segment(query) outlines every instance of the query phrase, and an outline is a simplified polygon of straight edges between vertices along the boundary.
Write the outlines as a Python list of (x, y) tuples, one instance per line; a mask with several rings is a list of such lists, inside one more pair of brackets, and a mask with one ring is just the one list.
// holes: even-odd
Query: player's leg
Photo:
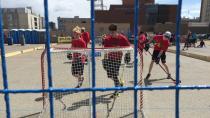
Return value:
[(170, 79), (171, 77), (171, 75), (168, 67), (166, 63), (166, 56), (165, 51), (161, 56), (161, 61), (167, 73), (167, 79)]
[(121, 64), (121, 60), (114, 60), (116, 61), (112, 61), (113, 68), (112, 73), (115, 86), (115, 87), (119, 87), (120, 85), (120, 81), (118, 77), (119, 76), (119, 72)]
[(75, 59), (72, 63), (72, 69), (71, 67), (72, 73), (72, 75), (77, 78), (78, 83), (76, 87), (74, 88), (78, 88), (81, 87), (84, 79), (83, 75), (84, 65), (81, 61), (82, 60), (76, 59), (78, 60)]
[(153, 66), (155, 60), (156, 60), (159, 53), (159, 51), (155, 50), (154, 49), (152, 56), (152, 60), (149, 67), (149, 71), (145, 79), (149, 79), (150, 75), (151, 77), (151, 73)]
[[(119, 72), (121, 63), (121, 60), (114, 60), (116, 61), (112, 61), (113, 68), (112, 73), (112, 79), (113, 77), (115, 87), (118, 87), (123, 86), (120, 81), (118, 77), (119, 76)], [(120, 91), (116, 91), (113, 93), (114, 94), (110, 96), (110, 98), (114, 98), (119, 96)]]
[(78, 64), (78, 83), (77, 88), (81, 87), (83, 83), (84, 79), (83, 75), (84, 69), (84, 64), (81, 59), (79, 59)]

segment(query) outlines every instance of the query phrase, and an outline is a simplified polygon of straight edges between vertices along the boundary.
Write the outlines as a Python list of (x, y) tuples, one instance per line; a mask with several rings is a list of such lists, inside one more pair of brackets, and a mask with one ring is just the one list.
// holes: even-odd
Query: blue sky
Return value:
[[(191, 18), (195, 17), (199, 17), (200, 14), (201, 0), (183, 0), (182, 11), (182, 16), (190, 17)], [(161, 4), (178, 4), (178, 0), (155, 0), (156, 3)]]
[[(89, 2), (86, 0), (49, 0), (49, 16), (51, 21), (57, 22), (57, 17), (61, 16), (62, 17), (70, 17), (79, 16), (84, 18), (85, 17), (90, 17), (90, 2)], [(2, 7), (21, 7), (32, 6), (34, 12), (41, 14), (43, 16), (44, 12), (43, 9), (43, 0), (1, 0), (1, 3)], [(198, 17), (200, 14), (200, 10), (201, 0), (183, 0), (182, 12), (182, 16), (191, 17), (189, 18)], [(161, 4), (177, 4), (178, 2), (178, 0), (156, 0), (156, 3)], [(122, 4), (122, 0), (104, 0), (104, 3), (108, 8), (110, 4)]]

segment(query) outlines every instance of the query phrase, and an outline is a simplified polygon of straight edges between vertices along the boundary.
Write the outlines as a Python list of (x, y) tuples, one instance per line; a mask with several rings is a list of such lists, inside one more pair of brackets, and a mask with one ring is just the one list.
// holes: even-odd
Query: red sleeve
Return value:
[(142, 48), (143, 50), (145, 46), (144, 42), (146, 41), (146, 39), (145, 35), (141, 35), (139, 38), (138, 43), (138, 48), (142, 50)]
[(80, 39), (80, 48), (86, 48), (86, 44), (84, 40), (82, 39)]
[(88, 32), (84, 32), (83, 34), (82, 32), (82, 37), (86, 43), (89, 43), (90, 41), (90, 36)]
[(157, 35), (153, 37), (153, 39), (155, 42), (159, 42), (161, 38), (161, 36), (159, 35)]
[(86, 48), (86, 43), (82, 40), (84, 39), (75, 39), (77, 40), (73, 40), (72, 43), (72, 48)]
[(167, 40), (163, 40), (163, 44), (162, 49), (163, 51), (167, 51), (168, 48), (170, 44), (171, 43)]
[(89, 32), (86, 32), (88, 40), (89, 43), (90, 41), (90, 36)]
[(105, 47), (110, 47), (111, 45), (109, 44), (112, 44), (108, 41), (112, 38), (110, 36), (106, 36), (106, 37), (103, 41), (104, 48)]
[(71, 46), (72, 48), (76, 47), (76, 42), (74, 41), (77, 41), (73, 39), (71, 44), (73, 44)]
[(119, 37), (120, 41), (119, 39), (120, 43), (119, 41), (120, 46), (130, 46), (130, 42), (129, 42), (128, 38), (123, 35), (120, 34)]
[(139, 43), (144, 43), (142, 42), (146, 41), (146, 36), (145, 35), (141, 35), (139, 38)]

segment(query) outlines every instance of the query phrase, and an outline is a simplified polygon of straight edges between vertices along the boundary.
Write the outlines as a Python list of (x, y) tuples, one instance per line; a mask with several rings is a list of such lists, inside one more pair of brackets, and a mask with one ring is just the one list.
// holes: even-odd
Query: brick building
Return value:
[[(90, 30), (90, 18), (80, 18), (77, 16), (73, 17), (75, 18), (66, 18), (58, 17), (58, 26), (59, 36), (72, 36), (72, 30), (75, 26), (84, 27), (85, 27), (88, 32), (90, 32), (91, 28)], [(107, 33), (109, 32), (108, 29), (108, 25), (109, 27), (110, 23), (97, 23), (96, 21), (95, 26), (95, 35), (97, 36), (105, 34), (103, 33)], [(130, 24), (128, 23), (116, 23), (118, 26), (118, 31), (120, 31), (122, 33), (126, 33), (128, 32), (130, 28)]]
[[(139, 15), (139, 24), (146, 28), (147, 26), (148, 28), (147, 29), (148, 31), (152, 31), (154, 30), (153, 26), (157, 23), (161, 23), (170, 22), (175, 23), (176, 19), (176, 11), (177, 5), (166, 5), (160, 4), (162, 5), (156, 4), (155, 5), (154, 0), (141, 0), (140, 4)], [(131, 27), (130, 28), (131, 31), (133, 31), (134, 21), (134, 0), (123, 0), (123, 4), (121, 5), (111, 5), (109, 10), (97, 10), (95, 13), (95, 19), (97, 23), (103, 22), (104, 23), (129, 23)]]
[(201, 0), (201, 13), (200, 11), (201, 22), (208, 22), (209, 24), (210, 20), (210, 0)]

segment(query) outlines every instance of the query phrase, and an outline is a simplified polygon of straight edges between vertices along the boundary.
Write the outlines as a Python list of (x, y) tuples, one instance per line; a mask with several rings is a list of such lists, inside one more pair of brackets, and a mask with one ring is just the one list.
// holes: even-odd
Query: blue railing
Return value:
[[(44, 0), (45, 21), (46, 31), (46, 46), (47, 52), (48, 70), (48, 74), (49, 88), (44, 90), (40, 89), (22, 90), (16, 90), (8, 89), (7, 72), (5, 55), (4, 42), (4, 38), (2, 24), (3, 20), (2, 19), (2, 14), (0, 11), (0, 21), (1, 43), (1, 50), (2, 68), (2, 72), (4, 89), (0, 90), (0, 94), (4, 94), (4, 97), (6, 105), (6, 110), (7, 118), (11, 117), (10, 107), (10, 103), (9, 94), (35, 93), (49, 93), (50, 97), (49, 101), (50, 105), (50, 118), (54, 118), (53, 97), (53, 92), (57, 92), (78, 91), (91, 91), (92, 93), (92, 118), (96, 118), (96, 91), (106, 91), (121, 90), (134, 91), (134, 118), (138, 118), (137, 99), (137, 92), (140, 90), (176, 90), (176, 101), (175, 99), (176, 105), (175, 103), (176, 107), (175, 118), (179, 118), (179, 91), (182, 90), (207, 89), (210, 89), (209, 85), (186, 86), (182, 86), (177, 83), (179, 83), (180, 71), (179, 67), (180, 65), (180, 50), (179, 52), (180, 46), (180, 26), (181, 12), (182, 0), (178, 0), (177, 14), (176, 27), (176, 81), (176, 86), (146, 86), (141, 87), (137, 85), (137, 80), (138, 80), (137, 76), (138, 72), (137, 64), (138, 66), (137, 51), (138, 28), (139, 8), (139, 4), (140, 0), (135, 0), (135, 15), (134, 22), (135, 48), (134, 59), (135, 63), (134, 68), (134, 87), (125, 87), (103, 88), (96, 88), (95, 86), (96, 82), (95, 77), (95, 58), (94, 56), (95, 52), (94, 48), (95, 50), (94, 24), (95, 20), (94, 7), (94, 0), (91, 0), (91, 27), (92, 49), (92, 73), (92, 88), (62, 88), (56, 89), (58, 88), (53, 88), (52, 77), (51, 61), (50, 50), (50, 37), (49, 28), (48, 7), (48, 0)], [(1, 5), (0, 8), (1, 10)]]

